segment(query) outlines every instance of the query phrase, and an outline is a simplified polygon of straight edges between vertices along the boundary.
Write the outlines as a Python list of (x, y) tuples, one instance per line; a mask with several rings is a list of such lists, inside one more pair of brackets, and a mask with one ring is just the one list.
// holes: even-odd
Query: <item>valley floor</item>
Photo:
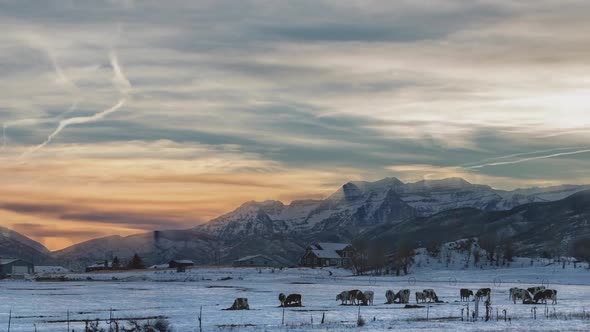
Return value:
[[(540, 266), (518, 267), (499, 269), (454, 271), (423, 268), (409, 276), (391, 277), (351, 276), (348, 271), (333, 269), (279, 269), (197, 268), (181, 274), (171, 270), (112, 273), (75, 274), (67, 276), (80, 281), (50, 282), (0, 281), (0, 330), (6, 330), (10, 311), (12, 311), (11, 332), (34, 331), (35, 325), (39, 332), (65, 331), (67, 326), (66, 317), (69, 310), (70, 328), (83, 332), (84, 320), (101, 320), (103, 328), (111, 310), (115, 318), (143, 318), (163, 315), (167, 317), (176, 331), (198, 331), (198, 314), (202, 306), (203, 331), (381, 331), (402, 329), (406, 331), (450, 331), (463, 330), (496, 331), (515, 330), (526, 331), (590, 331), (590, 271), (581, 267)], [(477, 289), (482, 287), (491, 287), (494, 318), (489, 322), (473, 322), (461, 321), (461, 308), (473, 310), (474, 302), (459, 302), (459, 288)], [(404, 309), (401, 304), (385, 305), (385, 292), (389, 289), (397, 291), (406, 287), (413, 292), (432, 287), (446, 304), (433, 304), (430, 308)], [(543, 284), (558, 291), (558, 304), (554, 306), (514, 304), (508, 300), (508, 289), (512, 287), (528, 287)], [(366, 322), (364, 327), (356, 327), (358, 307), (340, 305), (335, 299), (337, 293), (351, 289), (371, 290), (375, 292), (375, 306), (360, 307), (360, 313)], [(277, 299), (279, 292), (303, 294), (303, 307), (285, 309), (285, 326), (281, 325), (283, 311)], [(238, 297), (248, 297), (251, 311), (223, 311)], [(503, 322), (503, 309), (507, 312), (510, 322)], [(532, 310), (536, 306), (537, 320), (532, 319)], [(544, 310), (557, 317), (545, 318)], [(496, 309), (500, 314), (501, 321), (496, 321)], [(486, 311), (481, 305), (480, 316)], [(326, 322), (320, 325), (323, 314)], [(411, 304), (415, 304), (413, 294)]]

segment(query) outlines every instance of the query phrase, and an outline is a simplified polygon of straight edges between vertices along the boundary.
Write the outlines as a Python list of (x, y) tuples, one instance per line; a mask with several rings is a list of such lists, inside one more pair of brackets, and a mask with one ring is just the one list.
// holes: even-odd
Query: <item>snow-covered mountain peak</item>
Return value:
[(373, 225), (385, 223), (397, 223), (417, 217), (427, 217), (443, 211), (462, 208), (473, 208), (485, 211), (509, 210), (517, 206), (528, 203), (559, 200), (589, 187), (579, 186), (565, 186), (546, 188), (522, 189), (514, 191), (506, 191), (496, 190), (486, 185), (473, 184), (461, 178), (451, 178), (435, 180), (424, 180), (413, 183), (405, 183), (395, 178), (388, 178), (373, 182), (359, 181), (346, 183), (334, 193), (324, 200), (295, 201), (288, 205), (278, 201), (248, 202), (233, 211), (215, 219), (205, 225), (196, 228), (211, 232), (216, 235), (233, 237), (254, 232), (259, 233), (265, 231), (275, 234), (280, 232), (305, 234), (322, 233), (335, 231), (353, 234)]
[(404, 192), (440, 191), (453, 190), (474, 190), (478, 189), (485, 190), (491, 190), (492, 188), (488, 186), (484, 185), (476, 185), (469, 182), (462, 178), (455, 177), (453, 178), (449, 178), (433, 180), (424, 180), (413, 183), (409, 183), (404, 186)]

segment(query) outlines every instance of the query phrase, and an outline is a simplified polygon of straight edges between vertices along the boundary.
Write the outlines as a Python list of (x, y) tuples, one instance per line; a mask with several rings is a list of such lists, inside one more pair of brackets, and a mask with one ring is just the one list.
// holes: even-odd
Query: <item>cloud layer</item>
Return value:
[[(153, 228), (184, 227), (203, 222), (249, 199), (289, 199), (327, 195), (345, 181), (395, 176), (406, 180), (457, 175), (502, 188), (572, 182), (590, 182), (587, 170), (590, 130), (590, 72), (587, 13), (590, 7), (586, 1), (438, 1), (435, 7), (428, 1), (238, 1), (186, 1), (146, 2), (105, 0), (80, 3), (63, 0), (1, 2), (0, 15), (3, 31), (0, 37), (0, 122), (3, 128), (0, 174), (0, 222), (5, 225), (39, 224), (30, 235), (54, 248), (89, 238), (91, 234), (128, 234)], [(63, 233), (46, 232), (48, 225), (57, 226)]]

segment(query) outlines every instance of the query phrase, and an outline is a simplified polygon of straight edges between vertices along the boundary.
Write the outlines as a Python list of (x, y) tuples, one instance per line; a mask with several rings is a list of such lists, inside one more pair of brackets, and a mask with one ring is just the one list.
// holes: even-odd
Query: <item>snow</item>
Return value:
[[(194, 268), (182, 274), (174, 270), (109, 272), (66, 274), (71, 282), (40, 282), (0, 281), (0, 325), (3, 329), (7, 324), (9, 310), (13, 315), (11, 331), (16, 332), (32, 331), (35, 323), (38, 331), (64, 331), (67, 323), (54, 321), (65, 320), (68, 309), (72, 320), (107, 319), (111, 308), (115, 317), (143, 317), (164, 315), (169, 318), (176, 331), (197, 331), (197, 318), (201, 305), (203, 312), (203, 331), (385, 331), (390, 329), (411, 331), (454, 330), (502, 331), (516, 329), (523, 331), (590, 330), (590, 321), (572, 317), (548, 320), (544, 315), (545, 306), (514, 304), (508, 300), (508, 289), (512, 287), (527, 287), (543, 284), (558, 291), (558, 305), (548, 307), (550, 314), (565, 315), (588, 313), (590, 309), (590, 271), (580, 266), (574, 269), (572, 264), (563, 266), (535, 260), (533, 266), (519, 261), (508, 268), (441, 269), (436, 264), (416, 267), (413, 274), (406, 276), (352, 276), (349, 271), (338, 269), (314, 269)], [(460, 320), (461, 309), (473, 308), (473, 302), (459, 302), (459, 288), (477, 289), (491, 286), (494, 321), (465, 322)], [(413, 292), (428, 288), (435, 289), (440, 299), (448, 303), (432, 305), (429, 309), (403, 309), (401, 304), (385, 305), (385, 293), (387, 289), (397, 290), (409, 288)], [(340, 291), (350, 289), (371, 290), (375, 292), (375, 306), (360, 307), (360, 313), (366, 322), (366, 327), (355, 327), (359, 307), (340, 305), (334, 298)], [(280, 293), (302, 293), (304, 307), (285, 309), (285, 320), (287, 327), (281, 326), (282, 311), (276, 296)], [(238, 297), (247, 297), (252, 311), (223, 311)], [(512, 322), (495, 321), (495, 309), (501, 312), (505, 309)], [(71, 322), (71, 328), (80, 331), (83, 326), (81, 322)], [(537, 307), (537, 321), (531, 318), (532, 307)], [(319, 324), (324, 313), (325, 325)], [(429, 321), (425, 321), (428, 311)]]
[(41, 266), (35, 265), (34, 268), (36, 274), (50, 274), (63, 273), (67, 273), (71, 271), (61, 266)]

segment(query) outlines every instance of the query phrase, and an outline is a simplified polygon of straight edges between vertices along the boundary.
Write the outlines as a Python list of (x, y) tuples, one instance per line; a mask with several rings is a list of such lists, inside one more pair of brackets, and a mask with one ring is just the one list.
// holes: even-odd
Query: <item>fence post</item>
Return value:
[(202, 307), (201, 305), (198, 319), (199, 323), (199, 331), (202, 332)]
[(10, 332), (11, 326), (12, 309), (11, 307), (9, 313), (8, 328), (8, 332)]
[(70, 332), (70, 328), (69, 313), (69, 308), (67, 311), (67, 332)]

